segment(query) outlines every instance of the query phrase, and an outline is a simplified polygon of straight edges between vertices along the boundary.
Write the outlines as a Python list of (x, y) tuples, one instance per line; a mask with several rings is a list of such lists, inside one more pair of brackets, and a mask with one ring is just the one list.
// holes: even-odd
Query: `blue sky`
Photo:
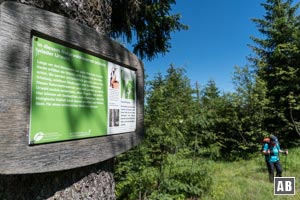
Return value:
[(210, 79), (214, 80), (221, 92), (230, 92), (234, 91), (234, 87), (232, 83), (232, 77), (234, 70), (234, 66), (245, 66), (248, 62), (246, 57), (253, 53), (247, 44), (252, 44), (250, 36), (262, 37), (259, 34), (255, 25), (251, 20), (253, 18), (262, 18), (265, 13), (264, 9), (260, 4), (266, 1), (261, 0), (203, 0), (178, 0), (174, 6), (172, 12), (182, 14), (181, 22), (189, 26), (189, 30), (185, 31), (175, 32), (172, 36), (170, 52), (163, 56), (159, 56), (150, 62), (144, 61), (145, 70), (150, 80), (159, 72), (165, 74), (168, 67), (172, 64), (176, 67), (185, 67), (186, 71), (186, 76), (191, 80), (191, 84), (195, 87), (196, 80), (201, 87), (204, 87)]

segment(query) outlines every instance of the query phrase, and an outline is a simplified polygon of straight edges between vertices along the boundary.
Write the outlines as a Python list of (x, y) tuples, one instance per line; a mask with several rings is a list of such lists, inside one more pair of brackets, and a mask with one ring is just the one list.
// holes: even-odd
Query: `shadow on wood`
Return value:
[(114, 160), (111, 159), (102, 163), (75, 169), (55, 172), (36, 174), (12, 175), (0, 175), (0, 199), (14, 200), (18, 199), (22, 200), (55, 199), (91, 199), (95, 200), (99, 199), (116, 199), (114, 192), (115, 187), (113, 177), (113, 164)]

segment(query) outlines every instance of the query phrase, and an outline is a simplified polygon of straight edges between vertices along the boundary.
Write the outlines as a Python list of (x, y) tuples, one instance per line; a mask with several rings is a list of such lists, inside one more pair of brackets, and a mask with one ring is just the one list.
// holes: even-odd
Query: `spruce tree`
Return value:
[(171, 38), (171, 33), (182, 30), (186, 30), (188, 27), (180, 22), (181, 14), (171, 14), (172, 5), (176, 4), (176, 0), (166, 0), (162, 1), (150, 0), (131, 0), (127, 1), (121, 0), (113, 0), (112, 3), (111, 30), (111, 34), (114, 38), (122, 36), (130, 43), (136, 40), (133, 52), (143, 59), (153, 60), (158, 54), (164, 54), (168, 52), (171, 46), (170, 42)]
[[(294, 132), (294, 125), (291, 119), (291, 109), (295, 111), (296, 106), (290, 102), (296, 102), (300, 103), (299, 99), (300, 93), (300, 65), (299, 58), (300, 54), (299, 47), (299, 18), (297, 14), (299, 3), (293, 4), (293, 0), (267, 0), (266, 3), (262, 3), (262, 5), (266, 11), (263, 19), (253, 19), (253, 22), (257, 25), (258, 31), (264, 36), (260, 38), (252, 37), (252, 39), (256, 44), (256, 46), (252, 46), (253, 50), (256, 54), (256, 57), (250, 58), (253, 62), (257, 70), (258, 77), (266, 83), (267, 91), (267, 97), (269, 102), (266, 114), (265, 126), (269, 132), (281, 136), (291, 137), (290, 133)], [(300, 117), (299, 113), (294, 112), (293, 117), (300, 121)]]

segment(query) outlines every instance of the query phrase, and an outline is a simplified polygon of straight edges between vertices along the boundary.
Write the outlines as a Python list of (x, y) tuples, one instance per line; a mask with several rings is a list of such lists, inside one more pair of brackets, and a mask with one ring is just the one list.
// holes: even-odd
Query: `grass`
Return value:
[(260, 153), (254, 158), (247, 160), (249, 161), (225, 162), (218, 162), (212, 163), (213, 173), (214, 171), (213, 179), (213, 183), (211, 186), (211, 192), (202, 198), (208, 200), (278, 200), (293, 200), (300, 199), (300, 148), (295, 148), (290, 150), (288, 156), (281, 155), (281, 164), (283, 168), (283, 176), (288, 177), (295, 177), (296, 184), (295, 188), (296, 194), (292, 196), (285, 195), (275, 196), (274, 193), (274, 185), (268, 181), (268, 174), (264, 158)]

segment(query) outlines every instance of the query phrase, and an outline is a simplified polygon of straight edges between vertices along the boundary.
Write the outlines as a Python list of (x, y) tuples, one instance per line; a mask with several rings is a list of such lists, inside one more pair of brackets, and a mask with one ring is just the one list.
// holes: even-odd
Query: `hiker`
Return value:
[(272, 134), (269, 138), (269, 142), (265, 142), (263, 146), (263, 153), (265, 156), (265, 158), (269, 174), (269, 181), (273, 183), (274, 181), (274, 167), (276, 170), (276, 175), (277, 177), (281, 177), (282, 175), (282, 167), (279, 160), (279, 153), (285, 153), (286, 155), (288, 154), (288, 150), (283, 151), (280, 148), (277, 137), (273, 135)]

